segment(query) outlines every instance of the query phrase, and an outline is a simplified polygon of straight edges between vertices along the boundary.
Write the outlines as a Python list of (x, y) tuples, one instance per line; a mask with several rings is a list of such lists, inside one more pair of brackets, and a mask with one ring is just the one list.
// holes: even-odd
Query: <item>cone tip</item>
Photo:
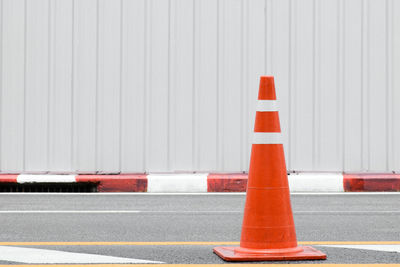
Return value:
[(274, 81), (274, 76), (261, 76), (260, 79), (260, 83), (258, 99), (261, 100), (276, 100), (275, 88)]
[(263, 75), (260, 77), (263, 81), (264, 79), (267, 80), (272, 79), (273, 81), (274, 77), (275, 76), (269, 75)]

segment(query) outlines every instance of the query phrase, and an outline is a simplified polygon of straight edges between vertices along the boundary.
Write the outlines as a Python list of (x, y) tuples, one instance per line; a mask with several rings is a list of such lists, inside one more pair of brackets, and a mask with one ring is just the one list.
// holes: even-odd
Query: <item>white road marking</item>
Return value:
[(365, 210), (366, 211), (358, 210), (353, 211), (349, 210), (345, 210), (347, 211), (294, 211), (295, 214), (399, 214), (400, 212), (400, 211), (395, 211), (391, 210), (387, 211), (383, 211)]
[(5, 210), (0, 212), (0, 214), (135, 214), (139, 213), (146, 214), (184, 214), (203, 213), (210, 214), (214, 213), (218, 214), (225, 213), (241, 213), (244, 211), (208, 211), (210, 210), (204, 211), (148, 211), (126, 210), (115, 211), (109, 210), (100, 211), (92, 210), (85, 210), (87, 211), (79, 210), (76, 211), (72, 210)]
[[(64, 214), (103, 214), (135, 214), (139, 213), (152, 214), (165, 214), (172, 213), (176, 214), (185, 213), (242, 213), (243, 210), (232, 211), (222, 210), (219, 211), (217, 210), (178, 210), (122, 210), (0, 210), (0, 214)], [(383, 211), (365, 210), (366, 211), (358, 210), (355, 211), (347, 210), (345, 211), (293, 211), (294, 214), (333, 214), (396, 214), (400, 214), (400, 211), (396, 210)]]
[(376, 251), (395, 252), (400, 253), (400, 245), (322, 245), (320, 246), (329, 247), (346, 248), (353, 249), (372, 250)]
[(123, 264), (140, 263), (163, 263), (163, 262), (144, 260), (138, 259), (117, 257), (100, 255), (95, 254), (77, 253), (53, 250), (20, 247), (0, 246), (0, 260), (5, 261), (20, 262), (24, 263), (37, 264), (61, 264), (65, 263), (72, 264), (106, 264), (119, 263)]
[(67, 214), (74, 213), (84, 213), (82, 214), (89, 213), (103, 214), (116, 213), (139, 213), (143, 211), (133, 210), (0, 210), (0, 214), (14, 214), (12, 213), (18, 214), (22, 214), (27, 213), (25, 214), (46, 213), (69, 213)]

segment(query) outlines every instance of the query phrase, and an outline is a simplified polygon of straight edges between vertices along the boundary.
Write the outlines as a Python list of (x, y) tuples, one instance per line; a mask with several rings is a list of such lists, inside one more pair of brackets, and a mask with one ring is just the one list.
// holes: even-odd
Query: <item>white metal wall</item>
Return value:
[(400, 0), (1, 0), (1, 60), (0, 172), (71, 172), (94, 173), (181, 171), (217, 171), (234, 172), (247, 170), (259, 75), (275, 74), (288, 169), (298, 171), (400, 171)]

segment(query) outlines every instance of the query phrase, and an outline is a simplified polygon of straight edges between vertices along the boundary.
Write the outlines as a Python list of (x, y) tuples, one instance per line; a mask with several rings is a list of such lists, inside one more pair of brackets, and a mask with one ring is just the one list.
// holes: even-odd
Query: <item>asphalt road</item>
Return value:
[[(148, 194), (0, 194), (0, 245), (9, 246), (94, 254), (159, 261), (167, 263), (205, 263), (210, 264), (225, 263), (219, 257), (212, 253), (212, 249), (217, 243), (231, 245), (239, 241), (245, 198), (245, 194), (156, 195)], [(326, 253), (329, 258), (325, 261), (311, 261), (307, 263), (400, 263), (400, 253), (361, 249), (332, 247), (326, 245), (339, 244), (371, 244), (375, 242), (383, 246), (390, 244), (400, 244), (400, 194), (345, 194), (296, 194), (291, 196), (298, 241), (304, 244), (313, 240), (313, 246)], [(19, 262), (1, 260), (0, 248), (0, 264), (18, 264)], [(99, 243), (97, 242), (132, 242), (130, 243)], [(22, 244), (13, 242), (40, 242)], [(212, 244), (206, 242), (217, 242)]]

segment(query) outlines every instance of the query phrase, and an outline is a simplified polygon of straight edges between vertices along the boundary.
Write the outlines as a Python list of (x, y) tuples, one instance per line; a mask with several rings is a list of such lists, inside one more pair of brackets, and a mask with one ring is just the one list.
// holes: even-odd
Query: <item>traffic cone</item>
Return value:
[(261, 76), (253, 140), (245, 206), (240, 245), (239, 247), (215, 247), (213, 252), (226, 261), (258, 261), (326, 259), (326, 254), (308, 246), (298, 246), (291, 206), (286, 167), (284, 155), (278, 111), (276, 105), (276, 98), (274, 82), (274, 78), (270, 76)]

